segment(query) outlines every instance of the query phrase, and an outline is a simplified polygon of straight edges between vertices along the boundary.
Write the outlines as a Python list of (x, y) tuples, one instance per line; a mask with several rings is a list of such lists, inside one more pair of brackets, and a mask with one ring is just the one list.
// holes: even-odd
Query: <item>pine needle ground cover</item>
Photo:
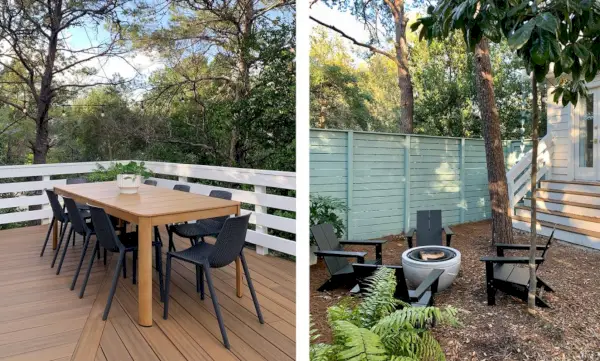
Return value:
[[(498, 292), (495, 306), (487, 306), (484, 264), (478, 260), (481, 256), (495, 254), (491, 243), (491, 225), (489, 221), (454, 225), (452, 245), (462, 252), (461, 272), (449, 289), (436, 295), (436, 306), (451, 305), (459, 310), (458, 317), (463, 327), (438, 326), (432, 330), (434, 337), (439, 341), (448, 360), (600, 360), (600, 278), (600, 252), (574, 246), (558, 241), (552, 245), (547, 259), (539, 271), (540, 276), (550, 283), (556, 292), (543, 295), (552, 304), (552, 309), (538, 309), (538, 317), (527, 315), (526, 303)], [(320, 336), (314, 343), (331, 341), (331, 334), (328, 330), (326, 311), (328, 307), (338, 304), (347, 293), (344, 289), (324, 293), (315, 291), (328, 277), (325, 265), (319, 260), (318, 264), (311, 267), (311, 307), (312, 321)], [(386, 237), (389, 241), (384, 245), (383, 256), (384, 264), (400, 264), (400, 254), (407, 248), (403, 236), (394, 235)], [(528, 243), (527, 235), (515, 232), (515, 242)], [(370, 250), (352, 246), (352, 250)], [(544, 237), (540, 237), (539, 244), (546, 241)]]

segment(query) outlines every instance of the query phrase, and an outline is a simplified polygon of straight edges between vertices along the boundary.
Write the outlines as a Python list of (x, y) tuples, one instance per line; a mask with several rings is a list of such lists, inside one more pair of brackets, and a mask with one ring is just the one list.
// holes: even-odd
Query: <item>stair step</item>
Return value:
[(535, 195), (539, 198), (555, 200), (566, 201), (578, 203), (595, 205), (600, 206), (600, 193), (593, 193), (576, 191), (566, 190), (557, 190), (545, 188), (538, 188)]
[(596, 197), (600, 198), (600, 193), (587, 192), (568, 190), (567, 190), (547, 188), (543, 187), (545, 188), (538, 188), (535, 190), (539, 191), (543, 191), (555, 193), (568, 194), (578, 195), (583, 196), (592, 197)]
[[(586, 203), (577, 202), (560, 200), (539, 197), (535, 197), (536, 200), (552, 203), (561, 204), (579, 207), (590, 208), (600, 210), (600, 205), (597, 205)], [(531, 201), (532, 197), (526, 197), (523, 199)]]
[[(582, 246), (596, 249), (600, 249), (600, 232), (585, 230), (579, 228), (566, 226), (543, 221), (537, 220), (538, 228), (538, 234), (548, 236), (550, 233), (553, 227), (556, 227), (555, 238), (564, 241)], [(513, 216), (513, 227), (525, 231), (529, 231), (530, 229), (531, 220), (529, 217)]]
[[(584, 215), (549, 210), (541, 209), (537, 209), (537, 216), (538, 220), (586, 230), (597, 231), (600, 227), (600, 217), (592, 217)], [(516, 216), (521, 216), (527, 218), (529, 218), (531, 214), (531, 208), (523, 206), (515, 206)]]
[[(542, 209), (537, 209), (537, 212), (563, 217), (577, 219), (584, 220), (589, 222), (600, 223), (600, 217), (595, 217), (576, 214), (557, 211), (548, 210)], [(521, 209), (529, 211), (531, 211), (531, 207), (523, 206), (517, 206), (514, 208), (519, 209)]]
[(546, 180), (540, 181), (542, 188), (545, 188), (555, 190), (559, 190), (579, 192), (598, 194), (600, 194), (600, 182), (580, 181), (568, 181)]

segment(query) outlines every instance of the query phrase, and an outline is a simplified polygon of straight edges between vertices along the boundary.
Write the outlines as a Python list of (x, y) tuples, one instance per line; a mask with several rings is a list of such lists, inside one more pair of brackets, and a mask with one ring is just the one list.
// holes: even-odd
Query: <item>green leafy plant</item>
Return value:
[(342, 237), (345, 231), (345, 226), (340, 214), (341, 213), (350, 211), (344, 202), (339, 199), (333, 197), (316, 195), (310, 195), (310, 220), (311, 226), (314, 225), (326, 223), (332, 224), (338, 237)]
[(97, 169), (88, 176), (88, 181), (93, 182), (112, 181), (116, 179), (118, 174), (138, 175), (143, 177), (141, 178), (147, 178), (152, 176), (152, 172), (147, 169), (144, 162), (139, 163), (132, 161), (130, 163), (124, 164), (118, 162), (110, 165), (108, 168), (105, 167), (100, 164), (97, 164)]
[[(380, 268), (367, 282), (367, 295), (357, 304), (353, 306), (347, 303), (339, 304), (328, 309), (328, 322), (333, 332), (333, 344), (320, 343), (311, 345), (310, 356), (312, 361), (375, 361), (394, 360), (431, 361), (446, 360), (441, 347), (430, 331), (433, 326), (441, 324), (458, 325), (457, 310), (449, 306), (443, 309), (435, 307), (413, 307), (393, 297), (396, 285), (395, 272), (387, 268)], [(315, 341), (316, 330), (311, 330), (311, 340)]]

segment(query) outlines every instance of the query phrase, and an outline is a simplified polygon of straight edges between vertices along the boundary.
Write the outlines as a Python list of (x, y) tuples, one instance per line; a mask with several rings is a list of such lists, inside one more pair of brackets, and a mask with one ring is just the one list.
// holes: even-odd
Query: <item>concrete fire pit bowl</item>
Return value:
[(461, 254), (458, 250), (450, 247), (440, 246), (422, 246), (409, 249), (403, 252), (402, 257), (402, 263), (404, 274), (409, 285), (415, 290), (433, 269), (442, 269), (444, 271), (439, 280), (438, 291), (443, 291), (451, 285), (460, 270)]

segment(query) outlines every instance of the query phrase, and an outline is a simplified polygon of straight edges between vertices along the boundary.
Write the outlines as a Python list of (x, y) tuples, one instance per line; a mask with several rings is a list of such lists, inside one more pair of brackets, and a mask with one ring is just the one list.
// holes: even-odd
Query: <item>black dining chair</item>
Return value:
[[(133, 273), (134, 285), (136, 279), (138, 240), (138, 236), (137, 232), (125, 233), (117, 236), (109, 217), (103, 209), (98, 207), (90, 206), (91, 217), (96, 233), (97, 240), (95, 244), (94, 249), (79, 296), (79, 298), (83, 298), (85, 290), (97, 252), (99, 252), (99, 248), (102, 247), (110, 252), (119, 254), (107, 302), (101, 319), (106, 320), (109, 313), (121, 270), (126, 261), (126, 252), (133, 252)], [(162, 267), (157, 267), (160, 281), (160, 294), (162, 300), (164, 295), (163, 286), (163, 282)], [(156, 261), (160, 264), (161, 258), (159, 257)], [(153, 243), (155, 247), (160, 246)]]
[[(173, 190), (180, 191), (188, 193), (190, 192), (190, 186), (181, 184), (175, 184), (173, 188)], [(157, 238), (161, 241), (162, 241), (158, 229), (158, 227), (155, 227), (155, 234)], [(166, 224), (165, 226), (168, 233), (170, 232), (170, 227), (174, 225), (172, 224)], [(172, 238), (170, 234), (169, 235), (169, 250), (171, 249), (172, 245)]]
[[(207, 219), (196, 220), (196, 223), (189, 223), (172, 225), (168, 227), (169, 241), (169, 251), (176, 251), (173, 239), (173, 234), (189, 239), (192, 246), (196, 244), (200, 240), (204, 241), (204, 237), (218, 235), (222, 228), (225, 221), (230, 216), (223, 216)], [(211, 190), (208, 196), (228, 200), (232, 200), (232, 193), (227, 191), (217, 190)]]
[(164, 310), (164, 319), (168, 319), (169, 295), (171, 268), (172, 257), (173, 258), (196, 265), (200, 273), (200, 296), (203, 301), (204, 297), (204, 276), (206, 280), (219, 325), (225, 347), (229, 350), (230, 346), (213, 283), (211, 273), (211, 268), (222, 268), (234, 262), (239, 256), (243, 267), (244, 271), (260, 324), (265, 324), (243, 252), (250, 214), (241, 216), (233, 217), (226, 220), (222, 229), (218, 236), (214, 245), (206, 242), (202, 242), (182, 251), (176, 252), (167, 252), (167, 258), (165, 287)]
[(87, 179), (85, 178), (80, 177), (78, 178), (69, 178), (66, 180), (66, 184), (69, 185), (76, 184), (80, 184), (87, 183)]
[(67, 237), (67, 241), (63, 249), (62, 255), (57, 268), (56, 274), (59, 275), (65, 258), (71, 237), (75, 238), (75, 234), (78, 234), (82, 236), (84, 240), (81, 258), (73, 281), (75, 281), (80, 270), (84, 255), (89, 243), (89, 238), (94, 234), (93, 227), (91, 224), (86, 223), (85, 218), (89, 218), (89, 208), (85, 211), (81, 210), (73, 199), (67, 197), (63, 197), (64, 204), (68, 213), (71, 226)]
[(156, 186), (157, 186), (157, 182), (156, 180), (146, 179), (144, 182), (145, 185)]
[(53, 190), (47, 189), (45, 191), (49, 200), (53, 214), (47, 234), (46, 238), (44, 242), (40, 257), (42, 257), (44, 253), (51, 234), (52, 230), (55, 225), (56, 221), (60, 222), (60, 232), (59, 241), (52, 263), (52, 267), (54, 267), (60, 246), (63, 240), (67, 227), (69, 223), (69, 217), (61, 205), (56, 194)]

